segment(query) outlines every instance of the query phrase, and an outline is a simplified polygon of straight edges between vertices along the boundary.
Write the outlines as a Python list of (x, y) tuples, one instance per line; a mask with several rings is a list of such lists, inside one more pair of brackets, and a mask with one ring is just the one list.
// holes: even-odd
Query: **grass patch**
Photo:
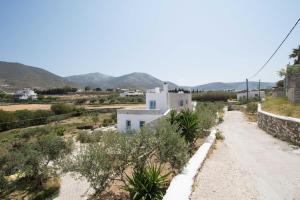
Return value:
[(287, 98), (283, 97), (273, 97), (269, 96), (271, 97), (267, 97), (265, 101), (263, 102), (262, 107), (263, 110), (269, 112), (280, 115), (298, 118), (300, 118), (300, 103), (289, 103)]

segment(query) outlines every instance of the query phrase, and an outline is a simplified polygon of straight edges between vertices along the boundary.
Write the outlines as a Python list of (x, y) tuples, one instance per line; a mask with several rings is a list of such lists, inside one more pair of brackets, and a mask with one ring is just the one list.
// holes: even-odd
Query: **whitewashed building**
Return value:
[(30, 99), (35, 100), (37, 99), (37, 95), (33, 90), (27, 88), (20, 90), (16, 91), (16, 93), (14, 95), (15, 98), (21, 100), (26, 100)]
[[(265, 98), (265, 91), (259, 90), (261, 91), (257, 90), (250, 90), (252, 91), (248, 91), (248, 97), (249, 99), (254, 98), (258, 98), (260, 97), (261, 99)], [(237, 95), (237, 100), (239, 100), (246, 99), (247, 97), (247, 91), (240, 91), (242, 92), (238, 92)]]
[(125, 91), (121, 93), (120, 92), (120, 97), (137, 96), (142, 96), (145, 94), (141, 91)]
[(117, 126), (119, 131), (124, 132), (133, 130), (137, 130), (146, 124), (165, 115), (172, 109), (180, 110), (185, 108), (192, 110), (192, 106), (191, 93), (182, 93), (184, 92), (173, 93), (168, 91), (168, 84), (164, 82), (163, 89), (164, 90), (160, 90), (160, 88), (151, 89), (146, 92), (146, 109), (121, 109), (117, 110), (117, 122), (118, 122)]

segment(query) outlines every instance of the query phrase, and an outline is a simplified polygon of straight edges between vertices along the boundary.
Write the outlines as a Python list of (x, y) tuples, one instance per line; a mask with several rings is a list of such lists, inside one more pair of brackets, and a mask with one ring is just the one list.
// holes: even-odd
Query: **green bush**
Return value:
[(53, 104), (51, 107), (51, 111), (53, 111), (56, 115), (65, 114), (69, 113), (74, 111), (75, 109), (74, 105), (62, 103), (57, 103), (59, 104)]
[(198, 116), (199, 122), (199, 129), (201, 136), (205, 136), (209, 131), (209, 129), (215, 125), (217, 116), (216, 113), (220, 111), (223, 107), (224, 104), (220, 103), (204, 102), (200, 102), (202, 103), (198, 103), (196, 107), (196, 112)]
[(247, 104), (247, 106), (246, 111), (253, 114), (257, 112), (258, 106), (259, 105), (255, 102), (251, 102)]
[(161, 169), (155, 166), (149, 166), (143, 168), (134, 170), (132, 177), (127, 176), (127, 182), (126, 180), (124, 189), (130, 193), (130, 199), (133, 200), (162, 200), (166, 190), (167, 186), (167, 179), (168, 175), (161, 175)]

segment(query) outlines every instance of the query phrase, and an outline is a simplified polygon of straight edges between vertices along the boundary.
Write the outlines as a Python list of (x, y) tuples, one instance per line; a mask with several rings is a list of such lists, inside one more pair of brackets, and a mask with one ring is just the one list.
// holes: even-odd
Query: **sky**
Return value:
[[(22, 0), (0, 0), (0, 60), (5, 61), (17, 62), (42, 68), (61, 76), (65, 76), (95, 72), (116, 76), (122, 75), (134, 72), (143, 72), (148, 73), (162, 80), (175, 82), (176, 84), (193, 86), (210, 82), (229, 82), (242, 81), (251, 76), (258, 70), (273, 52), (300, 16), (300, 0), (184, 0), (102, 0)], [(288, 56), (292, 49), (300, 45), (300, 23), (278, 53), (258, 76), (252, 80), (275, 81), (279, 79), (277, 72), (291, 61)]]

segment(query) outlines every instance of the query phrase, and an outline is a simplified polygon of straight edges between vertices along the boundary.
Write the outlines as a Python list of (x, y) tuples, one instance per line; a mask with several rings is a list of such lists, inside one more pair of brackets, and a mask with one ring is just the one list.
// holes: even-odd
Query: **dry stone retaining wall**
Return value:
[(261, 110), (261, 105), (259, 105), (258, 108), (258, 126), (262, 129), (266, 131), (268, 133), (280, 139), (300, 146), (300, 119), (296, 118), (281, 116), (266, 112)]

